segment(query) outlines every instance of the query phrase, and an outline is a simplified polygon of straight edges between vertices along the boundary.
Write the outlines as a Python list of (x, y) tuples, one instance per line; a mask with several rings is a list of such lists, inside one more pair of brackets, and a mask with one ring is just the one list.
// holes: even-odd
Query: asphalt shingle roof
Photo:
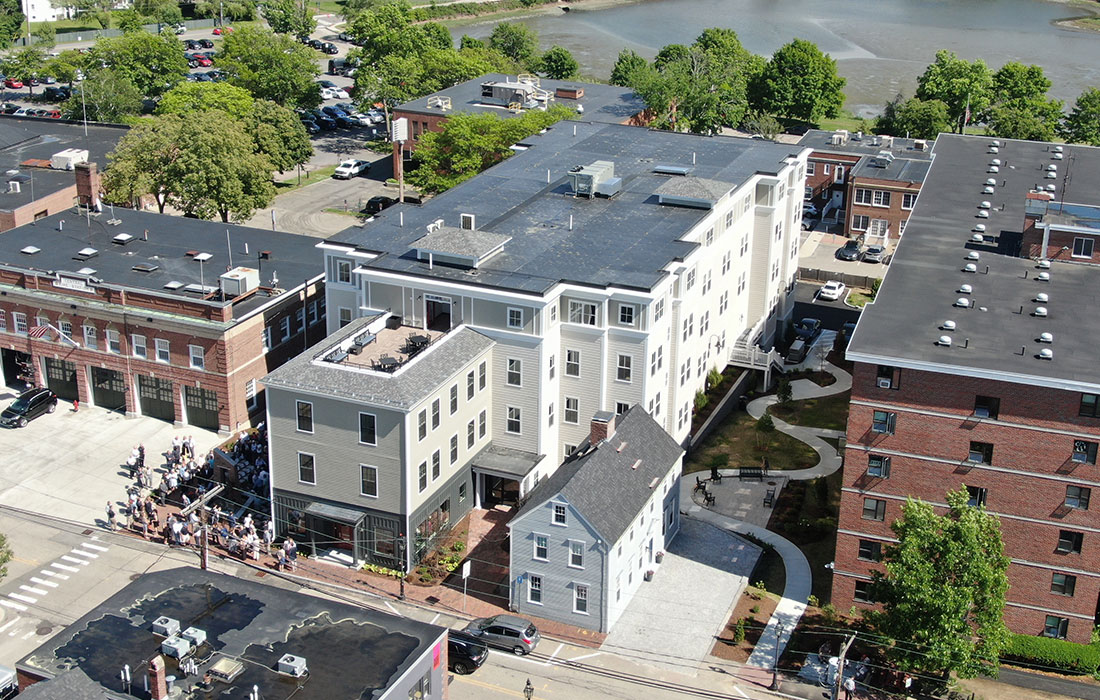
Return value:
[(608, 542), (615, 542), (624, 534), (653, 495), (653, 482), (664, 478), (683, 453), (683, 449), (640, 405), (636, 405), (624, 414), (617, 416), (614, 435), (587, 451), (584, 444), (576, 451), (579, 456), (567, 461), (552, 475), (532, 492), (527, 502), (512, 521), (515, 522), (560, 493)]

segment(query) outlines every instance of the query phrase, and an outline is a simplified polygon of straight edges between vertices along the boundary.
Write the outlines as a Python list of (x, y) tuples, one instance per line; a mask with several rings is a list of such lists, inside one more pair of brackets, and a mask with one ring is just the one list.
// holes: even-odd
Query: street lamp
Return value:
[(526, 700), (531, 700), (534, 694), (534, 688), (529, 678), (528, 678), (525, 686), (523, 690), (523, 693)]
[(778, 661), (780, 653), (780, 642), (783, 631), (783, 627), (782, 623), (776, 623), (776, 636), (775, 649), (773, 661), (773, 678), (768, 690), (777, 691), (779, 688), (778, 671)]
[(399, 600), (403, 601), (406, 599), (405, 592), (406, 555), (406, 551), (404, 535), (400, 534), (397, 544), (397, 548), (399, 559), (399, 586), (400, 584)]

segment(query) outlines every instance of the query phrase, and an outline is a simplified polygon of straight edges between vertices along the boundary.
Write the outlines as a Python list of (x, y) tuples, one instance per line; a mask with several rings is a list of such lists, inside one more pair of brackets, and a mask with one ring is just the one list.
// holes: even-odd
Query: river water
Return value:
[[(705, 27), (732, 27), (748, 50), (766, 56), (795, 37), (811, 40), (837, 60), (840, 74), (847, 78), (847, 107), (860, 115), (874, 114), (899, 92), (911, 97), (918, 77), (942, 47), (968, 59), (982, 58), (994, 69), (1011, 60), (1041, 65), (1053, 84), (1050, 94), (1071, 104), (1084, 88), (1100, 86), (1100, 33), (1068, 29), (1052, 24), (1055, 20), (1087, 14), (1075, 6), (1037, 0), (647, 0), (598, 10), (574, 9), (569, 13), (539, 15), (522, 20), (538, 32), (543, 49), (557, 43), (569, 49), (582, 67), (582, 73), (607, 79), (620, 48), (631, 48), (650, 59), (666, 43), (691, 43)], [(487, 37), (495, 23), (487, 22), (454, 29), (456, 37), (464, 33), (481, 38)]]

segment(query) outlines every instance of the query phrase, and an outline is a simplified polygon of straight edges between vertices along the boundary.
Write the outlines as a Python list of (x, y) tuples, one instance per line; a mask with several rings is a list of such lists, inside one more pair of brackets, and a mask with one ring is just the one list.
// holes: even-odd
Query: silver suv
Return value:
[(531, 653), (537, 645), (540, 639), (539, 633), (535, 626), (528, 620), (516, 616), (505, 614), (500, 614), (492, 617), (475, 619), (466, 627), (465, 632), (488, 645), (509, 650), (518, 655), (525, 655)]

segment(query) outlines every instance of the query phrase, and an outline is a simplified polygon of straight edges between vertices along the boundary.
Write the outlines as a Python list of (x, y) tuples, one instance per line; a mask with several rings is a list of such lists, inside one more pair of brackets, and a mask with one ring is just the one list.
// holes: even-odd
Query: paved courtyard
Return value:
[[(0, 429), (0, 504), (89, 524), (104, 520), (106, 501), (124, 501), (129, 480), (125, 461), (134, 444), (143, 443), (147, 451), (146, 463), (156, 470), (163, 464), (161, 453), (168, 449), (174, 435), (193, 435), (199, 454), (204, 454), (222, 440), (216, 433), (189, 427), (176, 428), (170, 423), (147, 417), (127, 418), (121, 414), (86, 405), (73, 414), (70, 402), (61, 401), (55, 412), (33, 420), (23, 429)], [(6, 407), (17, 396), (12, 389), (0, 388), (0, 406)], [(153, 476), (154, 483), (159, 483), (159, 472)]]
[(728, 621), (735, 603), (743, 591), (760, 554), (760, 548), (712, 525), (684, 517), (681, 532), (674, 541), (652, 581), (643, 583), (605, 640), (602, 649), (635, 657), (639, 662), (694, 675), (712, 648), (717, 634)]

